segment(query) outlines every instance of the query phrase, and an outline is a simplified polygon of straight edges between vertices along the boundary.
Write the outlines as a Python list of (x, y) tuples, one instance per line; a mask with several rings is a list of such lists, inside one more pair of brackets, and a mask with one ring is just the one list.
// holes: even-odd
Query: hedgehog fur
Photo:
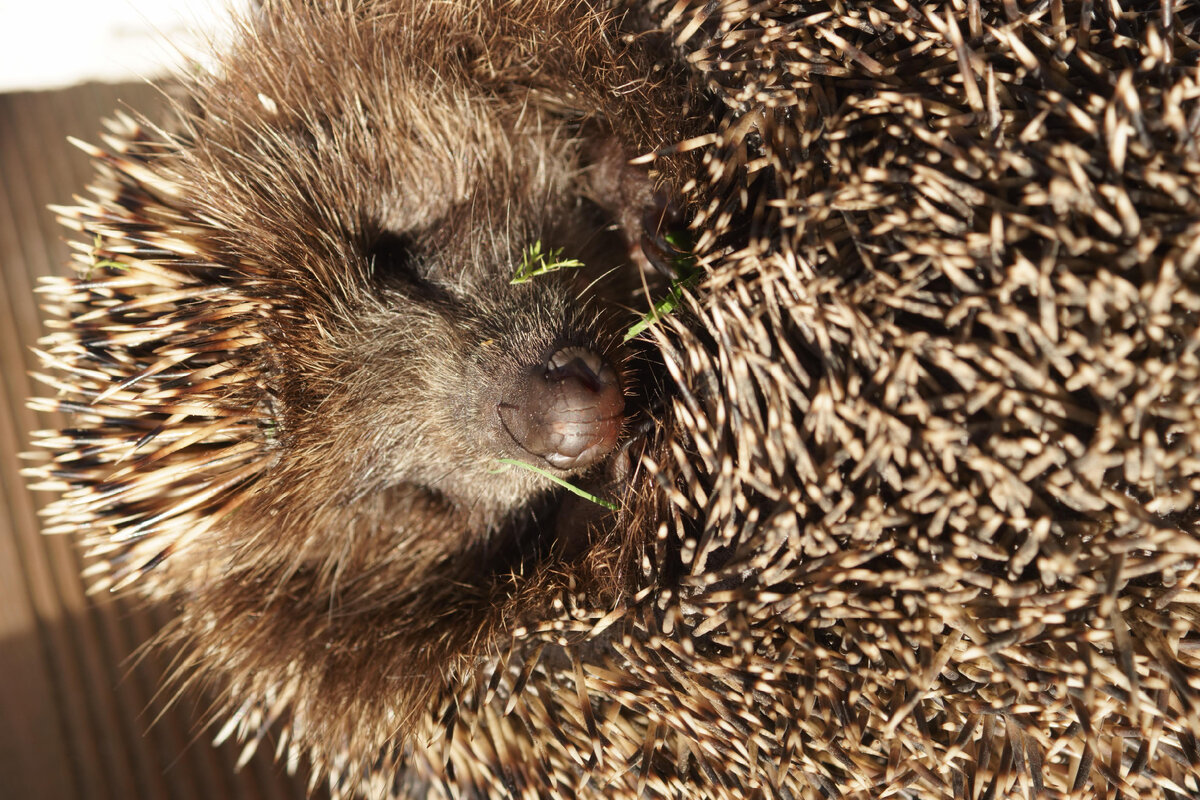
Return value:
[[(80, 277), (47, 286), (65, 322), (43, 347), (59, 397), (38, 404), (76, 412), (76, 427), (41, 435), (55, 461), (33, 472), (62, 493), (48, 528), (76, 533), (91, 545), (99, 588), (131, 586), (179, 608), (168, 638), (188, 653), (180, 678), (212, 688), (223, 730), (253, 747), (270, 735), (290, 765), (306, 759), (337, 796), (950, 798), (1185, 798), (1200, 795), (1198, 619), (1200, 446), (1200, 5), (1086, 0), (766, 3), (648, 0), (609, 10), (555, 2), (420, 5), (394, 2), (266, 4), (213, 77), (198, 81), (182, 134), (121, 122), (104, 152), (96, 197), (63, 215), (84, 237)], [(675, 307), (644, 332), (630, 377), (638, 422), (608, 469), (584, 477), (622, 499), (611, 516), (526, 490), (444, 534), (442, 515), (363, 479), (362, 436), (377, 427), (379, 387), (297, 422), (287, 392), (315, 392), (296, 374), (327, 374), (366, 309), (385, 314), (391, 296), (357, 273), (321, 271), (371, 251), (370, 224), (411, 235), (486, 184), (519, 208), (580, 193), (590, 130), (647, 164), (689, 224), (697, 276), (674, 286)], [(652, 302), (618, 276), (602, 282), (628, 307)], [(437, 228), (450, 260), (479, 255)], [(619, 230), (631, 203), (619, 193), (608, 213)], [(490, 212), (455, 230), (479, 231), (503, 218)], [(505, 253), (539, 232), (501, 233)], [(438, 105), (469, 84), (471, 103)], [(497, 163), (510, 178), (478, 182)]]

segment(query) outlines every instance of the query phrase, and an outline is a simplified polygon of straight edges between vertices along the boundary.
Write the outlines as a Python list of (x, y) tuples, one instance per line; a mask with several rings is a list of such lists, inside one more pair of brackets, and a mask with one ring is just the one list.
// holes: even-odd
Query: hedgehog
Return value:
[[(278, 755), (342, 797), (1193, 797), (1200, 793), (1198, 619), (1200, 446), (1200, 6), (1173, 3), (975, 2), (710, 3), (705, 0), (419, 4), (384, 0), (347, 4), (267, 3), (210, 77), (194, 78), (179, 133), (122, 121), (96, 157), (103, 178), (93, 198), (61, 213), (82, 236), (80, 276), (46, 287), (62, 326), (42, 347), (55, 397), (37, 403), (75, 413), (74, 427), (40, 435), (51, 461), (31, 471), (63, 496), (50, 509), (49, 531), (71, 531), (91, 548), (97, 588), (134, 590), (177, 609), (162, 639), (184, 649), (178, 681), (212, 691), (219, 739), (274, 743)], [(489, 471), (513, 451), (615, 501), (611, 513), (521, 473)], [(536, 246), (592, 265), (508, 285)], [(575, 308), (589, 290), (618, 323)], [(433, 400), (458, 374), (462, 405)]]

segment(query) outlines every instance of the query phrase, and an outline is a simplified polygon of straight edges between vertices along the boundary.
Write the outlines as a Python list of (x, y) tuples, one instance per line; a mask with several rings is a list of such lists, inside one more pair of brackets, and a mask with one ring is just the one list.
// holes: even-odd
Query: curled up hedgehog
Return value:
[[(162, 130), (124, 118), (113, 125), (92, 196), (60, 214), (80, 234), (78, 276), (44, 288), (59, 319), (41, 347), (53, 396), (35, 404), (75, 415), (71, 428), (40, 434), (39, 486), (60, 492), (47, 528), (79, 536), (94, 559), (93, 584), (172, 604), (176, 617), (160, 637), (183, 652), (177, 679), (212, 691), (221, 736), (263, 742), (344, 797), (1194, 798), (1200, 792), (1200, 5), (1192, 2), (901, 0), (795, 3), (301, 0), (264, 3), (212, 73), (188, 79), (178, 122)], [(613, 507), (575, 497), (552, 477)]]

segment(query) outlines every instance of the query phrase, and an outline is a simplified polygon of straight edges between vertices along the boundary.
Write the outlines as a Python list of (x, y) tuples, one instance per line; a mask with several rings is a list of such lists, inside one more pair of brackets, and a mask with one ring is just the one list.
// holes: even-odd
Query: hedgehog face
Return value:
[[(605, 271), (590, 265), (617, 265), (627, 251), (621, 239), (599, 228), (594, 209), (569, 196), (555, 212), (554, 226), (533, 215), (516, 234), (457, 208), (450, 219), (418, 234), (379, 236), (367, 251), (367, 278), (352, 295), (353, 310), (309, 342), (310, 353), (287, 360), (276, 376), (282, 470), (295, 452), (305, 460), (324, 457), (332, 472), (344, 478), (340, 498), (402, 487), (435, 495), (468, 514), (471, 528), (492, 528), (549, 486), (547, 480), (526, 470), (505, 468), (498, 459), (518, 460), (560, 476), (577, 474), (603, 459), (616, 445), (622, 425), (625, 400), (612, 327), (584, 289)], [(555, 244), (552, 251), (582, 255), (576, 266), (516, 284), (511, 281), (529, 252), (544, 241)], [(278, 343), (281, 350), (297, 347), (291, 341)], [(355, 420), (346, 426), (330, 420)]]

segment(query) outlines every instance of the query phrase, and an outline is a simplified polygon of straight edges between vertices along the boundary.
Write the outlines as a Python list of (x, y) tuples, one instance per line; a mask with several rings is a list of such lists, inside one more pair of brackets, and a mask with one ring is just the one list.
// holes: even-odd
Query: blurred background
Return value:
[(203, 727), (207, 706), (203, 695), (189, 695), (172, 702), (157, 693), (170, 655), (154, 651), (143, 657), (137, 650), (169, 616), (170, 608), (146, 608), (132, 599), (87, 596), (80, 575), (82, 561), (69, 538), (40, 536), (37, 512), (50, 498), (26, 490), (18, 454), (29, 450), (30, 430), (59, 426), (61, 421), (26, 409), (26, 398), (38, 389), (28, 373), (38, 367), (30, 349), (44, 330), (34, 289), (40, 276), (66, 273), (70, 256), (64, 232), (45, 205), (70, 203), (72, 195), (83, 193), (93, 171), (84, 155), (65, 141), (68, 135), (98, 144), (102, 119), (120, 108), (163, 119), (163, 93), (149, 83), (177, 69), (203, 67), (206, 44), (227, 37), (229, 15), (226, 2), (142, 0), (0, 0), (0, 798), (26, 800), (127, 799), (304, 798), (303, 780), (286, 776), (266, 743), (251, 762), (236, 773), (237, 746), (212, 747), (213, 729)]
[(194, 62), (208, 63), (209, 42), (219, 43), (228, 37), (231, 11), (249, 6), (249, 0), (39, 0), (5, 0), (0, 5), (0, 92), (62, 88), (92, 81), (115, 83), (158, 78)]

